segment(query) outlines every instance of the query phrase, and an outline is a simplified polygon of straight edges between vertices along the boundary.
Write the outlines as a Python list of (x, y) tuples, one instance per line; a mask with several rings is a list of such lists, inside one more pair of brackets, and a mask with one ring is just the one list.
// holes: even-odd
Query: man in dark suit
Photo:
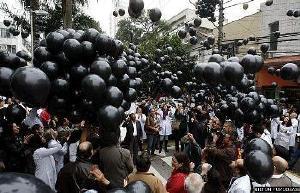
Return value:
[(136, 158), (138, 154), (139, 144), (142, 138), (142, 129), (141, 124), (140, 122), (136, 120), (136, 116), (135, 113), (131, 113), (129, 117), (129, 121), (125, 122), (126, 131), (127, 130), (125, 138), (122, 144), (123, 145), (129, 149), (133, 157), (133, 161), (135, 165)]

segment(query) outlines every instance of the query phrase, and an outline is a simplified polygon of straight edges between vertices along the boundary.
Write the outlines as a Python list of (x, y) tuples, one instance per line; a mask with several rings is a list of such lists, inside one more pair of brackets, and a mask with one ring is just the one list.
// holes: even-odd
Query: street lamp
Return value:
[(33, 24), (34, 26), (33, 21), (33, 13), (37, 16), (45, 16), (49, 14), (49, 13), (43, 10), (34, 10), (30, 9), (30, 17), (31, 33), (31, 52), (32, 58), (31, 62), (33, 66), (33, 60), (34, 44), (34, 38), (36, 38), (32, 35), (34, 34), (33, 31), (34, 33)]

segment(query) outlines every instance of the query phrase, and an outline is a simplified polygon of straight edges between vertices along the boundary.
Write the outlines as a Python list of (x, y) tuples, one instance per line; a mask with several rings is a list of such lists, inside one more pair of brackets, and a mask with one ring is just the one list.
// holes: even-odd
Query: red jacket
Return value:
[(173, 171), (170, 178), (169, 177), (168, 181), (166, 185), (166, 188), (167, 192), (172, 193), (187, 193), (187, 192), (184, 187), (184, 183), (185, 179), (186, 178), (188, 174), (183, 173), (173, 170)]

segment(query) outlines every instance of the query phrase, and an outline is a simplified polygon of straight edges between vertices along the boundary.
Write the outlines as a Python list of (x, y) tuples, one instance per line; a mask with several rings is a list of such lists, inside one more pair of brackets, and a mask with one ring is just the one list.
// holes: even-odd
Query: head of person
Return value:
[(224, 130), (226, 133), (230, 133), (234, 131), (235, 128), (233, 122), (231, 120), (227, 120), (227, 122), (226, 120), (223, 126)]
[(211, 189), (208, 191), (204, 191), (207, 192), (224, 192), (225, 189), (222, 183), (222, 177), (216, 168), (213, 167), (208, 171), (207, 176), (207, 184), (209, 184), (213, 186), (209, 186), (205, 187)]
[(283, 174), (288, 168), (288, 162), (283, 158), (279, 156), (274, 156), (272, 159), (274, 166), (274, 174), (277, 175)]
[(7, 124), (5, 128), (8, 128), (4, 130), (4, 133), (9, 136), (16, 136), (20, 133), (20, 129), (19, 125), (15, 123), (10, 123), (12, 124)]
[(81, 159), (85, 159), (86, 160), (91, 158), (93, 154), (93, 147), (91, 143), (87, 141), (85, 142), (80, 143), (77, 149), (77, 157)]
[(131, 113), (130, 116), (130, 121), (135, 122), (136, 120), (136, 114), (135, 113)]
[(150, 168), (151, 164), (150, 158), (147, 154), (144, 154), (137, 156), (136, 161), (136, 168), (138, 172), (148, 172)]
[(48, 142), (51, 140), (53, 140), (57, 139), (58, 134), (56, 130), (55, 132), (53, 129), (48, 129), (46, 132), (45, 130), (44, 137), (47, 143)]
[(5, 105), (5, 101), (1, 96), (0, 98), (0, 107), (3, 107)]
[(292, 121), (291, 123), (290, 115), (287, 113), (286, 113), (283, 118), (283, 125), (288, 126), (286, 127), (292, 126)]
[(294, 112), (293, 111), (290, 115), (290, 119), (292, 119), (297, 118), (297, 114)]
[(44, 127), (43, 126), (39, 124), (34, 124), (36, 125), (33, 125), (31, 129), (32, 129), (32, 133), (36, 135), (43, 136), (44, 134)]
[(136, 112), (136, 113), (141, 114), (142, 112), (142, 108), (141, 107), (137, 107)]
[(230, 168), (231, 167), (233, 171), (235, 176), (237, 177), (244, 176), (247, 174), (246, 168), (244, 166), (244, 160), (242, 159), (236, 159), (238, 160), (232, 161), (232, 164), (230, 164)]
[(151, 117), (155, 117), (156, 110), (153, 108), (150, 110), (150, 115)]
[(178, 152), (177, 154), (176, 152), (172, 158), (172, 166), (174, 169), (175, 170), (182, 173), (189, 173), (190, 170), (189, 165), (190, 167), (190, 162), (189, 158), (187, 154), (183, 152)]
[(185, 189), (187, 192), (188, 193), (201, 193), (204, 183), (203, 179), (202, 179), (201, 175), (200, 175), (196, 173), (192, 173), (188, 175), (185, 179)]

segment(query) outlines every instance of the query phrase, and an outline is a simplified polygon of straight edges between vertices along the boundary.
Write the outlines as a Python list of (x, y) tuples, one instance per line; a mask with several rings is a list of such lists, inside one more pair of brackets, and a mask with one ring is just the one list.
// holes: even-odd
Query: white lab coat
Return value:
[(298, 124), (298, 120), (295, 118), (293, 118), (291, 119), (293, 130), (290, 137), (290, 142), (289, 146), (295, 147), (293, 146), (295, 146), (296, 132), (297, 134)]
[(69, 146), (69, 161), (71, 162), (75, 162), (77, 158), (77, 148), (79, 145), (79, 141), (75, 142), (77, 143), (71, 143)]
[(260, 138), (264, 140), (273, 148), (273, 145), (270, 132), (266, 129), (264, 129), (264, 133), (262, 134)]
[(292, 126), (288, 127), (285, 126), (281, 124), (280, 127), (280, 129), (277, 135), (277, 139), (276, 137), (274, 144), (279, 145), (286, 148), (288, 151), (289, 149), (291, 136), (293, 132), (293, 128)]
[(164, 136), (168, 136), (172, 134), (171, 115), (171, 112), (169, 112), (169, 113), (165, 118), (164, 120), (163, 117), (163, 112), (160, 108), (158, 111), (159, 115), (159, 122), (160, 128), (159, 135)]
[[(56, 169), (57, 175), (62, 168), (63, 168), (64, 164), (64, 156), (66, 155), (68, 148), (68, 144), (66, 143), (65, 142), (61, 150), (60, 149), (57, 153), (53, 154), (53, 155), (55, 162), (56, 165)], [(48, 148), (50, 148), (55, 147), (57, 144), (61, 144), (58, 141), (54, 140), (50, 140), (48, 144)]]
[(144, 114), (143, 113), (140, 117), (137, 113), (136, 116), (136, 118), (139, 122), (140, 120), (142, 131), (142, 135), (143, 133), (142, 139), (146, 139), (147, 138), (146, 133), (144, 129), (145, 124), (146, 120), (146, 115)]
[(53, 148), (45, 148), (43, 147), (38, 149), (34, 151), (33, 156), (34, 161), (36, 168), (35, 172), (35, 176), (40, 179), (44, 182), (51, 187), (51, 189), (55, 190), (55, 185), (57, 177), (55, 162), (53, 157), (53, 153), (54, 154), (60, 151), (62, 147), (58, 142), (57, 144), (55, 144)]
[(273, 118), (271, 121), (271, 137), (272, 139), (276, 139), (277, 137), (278, 130), (277, 132), (278, 129), (279, 119), (279, 118)]

